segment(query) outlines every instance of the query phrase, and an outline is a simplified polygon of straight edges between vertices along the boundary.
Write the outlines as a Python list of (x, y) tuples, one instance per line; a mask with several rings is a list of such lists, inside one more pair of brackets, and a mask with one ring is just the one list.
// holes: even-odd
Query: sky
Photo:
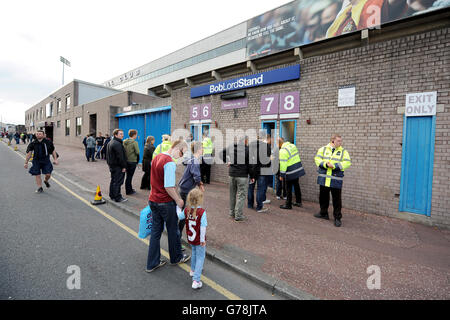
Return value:
[(240, 23), (292, 1), (289, 0), (199, 0), (187, 1), (175, 0), (155, 1), (129, 0), (125, 1), (81, 0), (74, 1), (64, 0), (57, 1), (49, 0), (29, 1), (15, 0), (2, 3), (0, 17), (0, 122), (7, 123), (24, 124), (25, 111), (45, 98), (62, 85), (62, 66), (60, 55), (70, 61), (71, 67), (64, 67), (64, 85), (75, 79), (100, 84), (110, 79)]

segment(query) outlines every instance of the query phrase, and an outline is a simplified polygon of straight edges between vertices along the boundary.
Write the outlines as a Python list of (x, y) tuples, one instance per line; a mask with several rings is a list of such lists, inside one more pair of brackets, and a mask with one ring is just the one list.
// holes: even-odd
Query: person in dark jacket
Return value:
[(111, 141), (111, 136), (110, 138), (109, 134), (106, 134), (105, 136), (105, 140), (102, 147), (100, 152), (101, 154), (101, 159), (107, 160), (106, 159), (106, 152), (108, 143)]
[(87, 147), (87, 139), (90, 135), (91, 134), (87, 134), (84, 138), (82, 142), (85, 148), (85, 155), (88, 162), (89, 160), (89, 159)]
[(27, 146), (25, 163), (23, 168), (28, 169), (28, 162), (33, 154), (32, 166), (29, 170), (29, 173), (35, 177), (38, 188), (35, 193), (43, 193), (41, 173), (45, 175), (44, 183), (48, 189), (50, 186), (49, 181), (53, 167), (50, 161), (50, 155), (52, 155), (54, 160), (54, 164), (58, 165), (57, 155), (53, 144), (50, 140), (45, 138), (45, 133), (41, 130), (37, 130), (36, 135), (37, 139), (33, 141)]
[[(203, 146), (202, 142), (199, 141), (191, 143), (191, 157), (182, 163), (186, 166), (186, 167), (182, 177), (178, 185), (180, 195), (184, 203), (183, 210), (185, 207), (188, 193), (193, 189), (198, 186), (203, 193), (204, 191), (201, 170), (201, 158), (203, 154)], [(180, 237), (181, 237), (185, 224), (185, 219), (179, 221), (179, 225)]]
[(229, 179), (230, 201), (230, 211), (229, 215), (237, 222), (248, 220), (243, 214), (243, 209), (247, 192), (248, 180), (248, 176), (250, 176), (250, 182), (254, 184), (255, 178), (254, 165), (250, 164), (250, 159), (248, 143), (248, 137), (243, 137), (239, 142), (235, 141), (234, 144), (223, 150), (221, 156), (222, 160), (226, 163), (229, 168)]
[(121, 195), (121, 187), (124, 182), (125, 175), (127, 164), (126, 158), (125, 151), (122, 140), (124, 135), (122, 129), (115, 129), (113, 132), (113, 139), (108, 143), (107, 150), (107, 162), (111, 175), (111, 180), (110, 184), (109, 195), (111, 199), (117, 202), (123, 202), (128, 200)]
[(142, 163), (142, 169), (144, 172), (144, 174), (141, 181), (141, 185), (140, 189), (143, 189), (150, 190), (150, 185), (151, 162), (153, 157), (153, 153), (155, 149), (154, 143), (156, 139), (152, 136), (148, 136), (146, 140), (146, 143), (144, 147), (144, 151)]
[(271, 159), (270, 161), (271, 153), (271, 146), (268, 144), (266, 139), (269, 138), (266, 131), (263, 129), (259, 131), (258, 140), (251, 142), (249, 146), (249, 150), (252, 164), (254, 164), (255, 172), (255, 183), (250, 183), (248, 189), (248, 207), (253, 209), (255, 200), (254, 193), (255, 187), (257, 183), (256, 204), (257, 202), (256, 211), (260, 213), (269, 211), (262, 205), (266, 200), (266, 194), (269, 178), (272, 179)]

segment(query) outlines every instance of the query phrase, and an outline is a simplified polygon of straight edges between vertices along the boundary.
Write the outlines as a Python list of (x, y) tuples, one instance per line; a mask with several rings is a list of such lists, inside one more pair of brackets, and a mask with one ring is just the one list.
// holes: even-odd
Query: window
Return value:
[(70, 108), (71, 100), (71, 96), (69, 95), (67, 96), (66, 97), (66, 110), (69, 110)]
[(53, 115), (53, 102), (50, 102), (46, 104), (46, 118), (52, 117)]
[(61, 124), (61, 122), (59, 119), (57, 122), (57, 128), (60, 128)]
[(81, 134), (82, 121), (82, 117), (77, 117), (76, 120), (76, 136), (80, 136)]
[(70, 119), (66, 119), (65, 135), (68, 136), (70, 135)]
[(57, 112), (58, 114), (61, 113), (62, 104), (60, 99), (58, 99), (57, 102)]

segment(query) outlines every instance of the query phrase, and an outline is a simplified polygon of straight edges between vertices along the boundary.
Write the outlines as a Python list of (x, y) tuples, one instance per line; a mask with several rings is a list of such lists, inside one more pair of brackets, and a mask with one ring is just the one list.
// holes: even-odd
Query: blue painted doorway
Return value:
[(431, 212), (432, 187), (435, 137), (435, 116), (419, 116), (417, 117), (405, 117), (404, 122), (403, 134), (401, 182), (400, 195), (399, 211), (403, 211), (430, 216)]

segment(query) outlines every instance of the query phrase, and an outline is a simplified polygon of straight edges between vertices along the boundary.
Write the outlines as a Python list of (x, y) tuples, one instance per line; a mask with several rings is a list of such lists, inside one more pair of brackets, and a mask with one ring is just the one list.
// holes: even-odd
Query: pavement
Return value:
[[(244, 212), (249, 221), (238, 223), (228, 217), (228, 185), (213, 181), (205, 190), (205, 205), (208, 216), (207, 241), (207, 257), (269, 288), (275, 293), (282, 295), (289, 299), (374, 300), (446, 300), (450, 299), (450, 230), (441, 229), (399, 219), (371, 214), (343, 208), (342, 227), (336, 229), (332, 219), (328, 221), (312, 217), (320, 209), (317, 202), (303, 201), (303, 207), (284, 211), (278, 207), (284, 201), (278, 200), (270, 188), (266, 197), (271, 200), (266, 213), (259, 213), (245, 207)], [(137, 218), (140, 212), (147, 204), (149, 191), (139, 189), (143, 171), (138, 168), (133, 179), (133, 186), (138, 193), (127, 197), (128, 201), (121, 204), (110, 201), (108, 195), (110, 175), (105, 159), (93, 163), (85, 161), (84, 148), (56, 145), (60, 164), (55, 167), (54, 176), (76, 185), (94, 198), (96, 188), (99, 184), (105, 200)], [(17, 152), (25, 153), (26, 145), (16, 145), (13, 140), (11, 148), (17, 147)], [(183, 170), (182, 166), (177, 169), (178, 178)], [(379, 282), (372, 280), (379, 275)], [(373, 283), (380, 284), (373, 288)]]

